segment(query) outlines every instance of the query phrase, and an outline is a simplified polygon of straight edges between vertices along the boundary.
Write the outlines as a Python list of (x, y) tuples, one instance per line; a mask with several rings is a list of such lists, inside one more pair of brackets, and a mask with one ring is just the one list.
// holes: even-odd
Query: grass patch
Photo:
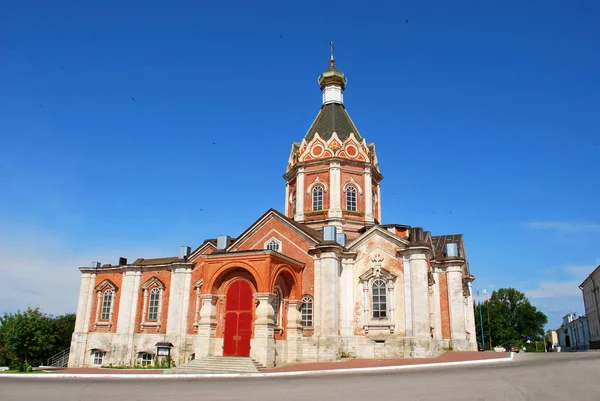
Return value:
[(15, 370), (6, 370), (8, 371), (4, 371), (0, 372), (0, 374), (42, 374), (55, 373), (53, 372), (47, 372), (39, 370), (35, 370), (30, 372), (23, 372)]

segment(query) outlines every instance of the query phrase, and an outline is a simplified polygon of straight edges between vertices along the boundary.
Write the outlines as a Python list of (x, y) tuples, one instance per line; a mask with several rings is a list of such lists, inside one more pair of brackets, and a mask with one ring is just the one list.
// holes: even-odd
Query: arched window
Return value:
[(265, 249), (269, 250), (280, 251), (280, 242), (273, 238), (266, 243), (265, 248)]
[(150, 321), (154, 321), (158, 320), (158, 315), (160, 295), (160, 290), (159, 288), (155, 288), (151, 290), (149, 299), (148, 316), (148, 320)]
[(111, 314), (112, 304), (114, 292), (113, 290), (109, 289), (104, 292), (103, 296), (102, 305), (101, 316), (101, 320), (110, 320)]
[(312, 210), (315, 211), (322, 210), (323, 208), (323, 188), (320, 186), (315, 186), (312, 191)]
[(279, 319), (280, 317), (279, 315), (281, 303), (281, 293), (280, 289), (276, 287), (274, 291), (275, 295), (275, 297), (273, 301), (274, 317), (273, 318), (274, 322), (277, 327), (280, 327)]
[(387, 319), (387, 290), (385, 281), (380, 279), (376, 279), (372, 285), (372, 315), (374, 319)]
[(346, 189), (346, 210), (352, 211), (356, 211), (357, 209), (356, 193), (356, 189), (352, 186), (348, 186)]
[(301, 323), (303, 328), (311, 328), (313, 325), (313, 299), (309, 296), (305, 296), (302, 298), (301, 317)]

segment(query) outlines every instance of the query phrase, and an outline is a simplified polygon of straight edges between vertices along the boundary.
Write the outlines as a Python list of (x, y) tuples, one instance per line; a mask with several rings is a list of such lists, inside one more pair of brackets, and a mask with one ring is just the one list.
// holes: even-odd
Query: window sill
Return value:
[(395, 325), (388, 322), (386, 323), (382, 322), (380, 323), (376, 323), (374, 322), (363, 326), (363, 331), (364, 329), (365, 334), (369, 334), (370, 331), (371, 333), (372, 334), (393, 334), (395, 329)]
[(154, 328), (158, 329), (161, 327), (161, 323), (159, 322), (143, 322), (145, 323), (141, 323), (140, 326), (142, 330), (148, 328)]
[(95, 328), (100, 326), (101, 327), (106, 327), (111, 328), (113, 324), (111, 321), (98, 321), (94, 323)]

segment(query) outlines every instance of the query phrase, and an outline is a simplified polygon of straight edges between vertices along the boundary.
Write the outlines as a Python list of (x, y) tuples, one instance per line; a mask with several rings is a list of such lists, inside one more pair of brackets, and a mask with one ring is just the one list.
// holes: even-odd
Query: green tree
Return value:
[(45, 363), (50, 356), (68, 347), (74, 329), (75, 315), (69, 314), (56, 317), (43, 313), (37, 308), (29, 308), (24, 312), (18, 312), (14, 314), (6, 313), (0, 319), (0, 358), (5, 363), (22, 370), (28, 365), (37, 366)]
[(532, 341), (541, 341), (544, 337), (544, 326), (547, 322), (547, 317), (544, 313), (537, 310), (529, 301), (523, 293), (513, 288), (501, 288), (491, 294), (490, 298), (481, 304), (477, 303), (475, 308), (477, 335), (478, 342), (481, 343), (481, 326), (483, 325), (486, 347), (489, 347), (490, 337), (493, 345), (501, 346), (508, 343), (523, 345), (528, 336)]

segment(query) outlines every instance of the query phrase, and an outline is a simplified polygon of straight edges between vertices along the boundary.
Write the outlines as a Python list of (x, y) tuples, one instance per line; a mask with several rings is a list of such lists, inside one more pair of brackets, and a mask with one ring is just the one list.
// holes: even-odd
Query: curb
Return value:
[(227, 378), (255, 378), (286, 377), (320, 375), (337, 375), (361, 373), (386, 372), (391, 372), (403, 370), (433, 368), (472, 365), (479, 365), (505, 362), (509, 362), (513, 360), (514, 354), (510, 353), (510, 357), (479, 360), (475, 360), (421, 364), (370, 367), (326, 370), (317, 370), (282, 372), (275, 372), (216, 374), (70, 374), (66, 373), (62, 374), (58, 373), (45, 375), (20, 374), (0, 375), (0, 377), (45, 379), (64, 378), (91, 378), (114, 379), (200, 379)]

